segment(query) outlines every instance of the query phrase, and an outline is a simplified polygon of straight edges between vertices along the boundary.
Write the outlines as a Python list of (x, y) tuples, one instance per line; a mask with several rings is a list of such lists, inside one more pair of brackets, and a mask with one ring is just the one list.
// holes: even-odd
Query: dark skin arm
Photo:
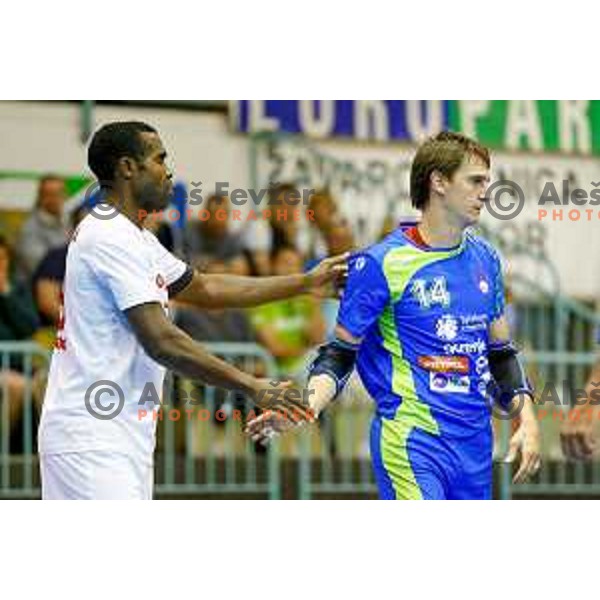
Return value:
[[(281, 408), (296, 408), (296, 403), (280, 395), (265, 394), (265, 390), (273, 391), (274, 386), (270, 386), (269, 379), (259, 379), (238, 369), (234, 366), (211, 354), (184, 332), (169, 321), (159, 303), (152, 302), (132, 307), (124, 312), (138, 340), (148, 355), (158, 363), (188, 378), (200, 380), (207, 384), (231, 390), (240, 390), (248, 395), (260, 408), (266, 409)], [(282, 390), (290, 386), (289, 382), (278, 384), (277, 388)]]
[(254, 378), (209, 353), (184, 332), (169, 321), (159, 303), (152, 302), (136, 306), (124, 312), (138, 340), (148, 355), (158, 363), (186, 377), (200, 379), (207, 384), (229, 389), (238, 389), (252, 395), (257, 385)]
[(342, 255), (324, 260), (310, 272), (285, 276), (263, 277), (248, 277), (231, 275), (205, 274), (196, 271), (190, 284), (176, 296), (176, 300), (200, 308), (243, 308), (283, 299), (305, 293), (311, 293), (325, 295), (331, 292), (332, 285), (341, 283), (345, 276), (347, 268), (345, 264), (348, 255)]

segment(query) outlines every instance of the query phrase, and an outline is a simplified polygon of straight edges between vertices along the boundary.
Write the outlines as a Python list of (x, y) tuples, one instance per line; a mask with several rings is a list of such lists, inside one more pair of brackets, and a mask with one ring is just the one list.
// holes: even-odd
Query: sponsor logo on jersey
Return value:
[(481, 339), (478, 339), (473, 342), (457, 343), (444, 344), (444, 352), (451, 355), (462, 354), (481, 354), (485, 352), (487, 348), (485, 341)]
[(429, 371), (448, 373), (452, 372), (457, 373), (469, 373), (469, 358), (466, 356), (429, 356), (426, 355), (417, 357), (419, 366)]
[(472, 331), (483, 330), (487, 329), (488, 325), (488, 318), (486, 314), (481, 313), (479, 314), (461, 315), (460, 318), (461, 331)]
[(440, 373), (430, 372), (430, 390), (445, 393), (460, 393), (465, 394), (469, 393), (470, 385), (470, 380), (469, 376), (465, 375), (449, 373)]
[(156, 277), (156, 284), (160, 289), (164, 288), (166, 283), (164, 278), (159, 272)]
[(487, 281), (483, 278), (481, 278), (479, 282), (479, 287), (480, 291), (484, 294), (487, 294), (489, 291), (489, 285)]
[(451, 315), (443, 315), (436, 321), (436, 335), (441, 339), (451, 341), (457, 337), (459, 330), (459, 323), (457, 319)]

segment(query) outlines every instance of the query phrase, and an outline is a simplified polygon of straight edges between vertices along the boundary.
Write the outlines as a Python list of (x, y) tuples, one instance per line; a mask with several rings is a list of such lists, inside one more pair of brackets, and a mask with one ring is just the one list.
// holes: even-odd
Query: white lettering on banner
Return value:
[(333, 100), (325, 100), (317, 101), (319, 104), (319, 114), (317, 114), (316, 102), (312, 100), (299, 100), (299, 114), (298, 116), (301, 130), (309, 137), (321, 138), (325, 138), (332, 134), (335, 123), (335, 105)]
[(562, 150), (568, 152), (577, 151), (575, 152), (587, 153), (591, 153), (591, 138), (590, 123), (588, 113), (589, 105), (589, 101), (585, 100), (558, 100), (558, 112), (560, 145)]
[(357, 160), (341, 158), (335, 155), (321, 154), (312, 147), (299, 142), (272, 140), (264, 143), (259, 158), (260, 180), (266, 184), (270, 181), (292, 181), (298, 185), (316, 188), (325, 187), (329, 188), (333, 194), (339, 196), (349, 192), (364, 195), (373, 211), (375, 201), (372, 195), (382, 193), (390, 200), (395, 200), (394, 208), (398, 207), (404, 214), (410, 213), (409, 186), (409, 175), (411, 152), (406, 152), (404, 156), (397, 152), (384, 154), (380, 157), (362, 156)]
[[(406, 100), (406, 112), (407, 128), (409, 132), (410, 138), (418, 142), (431, 135), (435, 134), (443, 129), (443, 115), (442, 102), (438, 100), (423, 101), (415, 100)], [(426, 104), (426, 122), (423, 113), (423, 104)]]
[(462, 119), (461, 128), (466, 135), (470, 137), (477, 137), (477, 119), (488, 112), (490, 105), (490, 100), (466, 100), (464, 101), (458, 101), (460, 105), (460, 109), (459, 113)]
[(536, 101), (532, 100), (508, 101), (507, 130), (507, 146), (512, 149), (521, 149), (520, 142), (522, 137), (526, 138), (528, 143), (528, 148), (540, 151), (543, 147), (543, 143), (538, 113), (536, 107)]
[(389, 120), (387, 106), (385, 102), (381, 100), (356, 100), (353, 105), (354, 111), (355, 132), (357, 139), (387, 141), (389, 138)]
[(249, 101), (248, 120), (248, 125), (249, 131), (253, 132), (276, 131), (279, 127), (279, 122), (276, 118), (267, 116), (266, 113), (266, 101), (262, 100), (254, 100)]

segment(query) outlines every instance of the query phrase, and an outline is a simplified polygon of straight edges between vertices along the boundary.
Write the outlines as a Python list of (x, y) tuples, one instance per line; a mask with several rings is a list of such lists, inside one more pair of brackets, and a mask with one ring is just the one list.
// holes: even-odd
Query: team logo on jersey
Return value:
[(357, 271), (361, 270), (365, 267), (366, 263), (366, 261), (365, 257), (361, 256), (356, 261), (354, 266)]
[(164, 288), (166, 283), (165, 280), (161, 274), (157, 274), (156, 278), (156, 282), (157, 286), (161, 289)]
[(459, 326), (458, 320), (451, 315), (443, 315), (437, 320), (436, 325), (436, 335), (441, 339), (449, 341), (455, 339), (458, 334)]
[(479, 282), (479, 287), (480, 291), (484, 294), (487, 294), (489, 291), (489, 285), (487, 281), (485, 279), (481, 278)]

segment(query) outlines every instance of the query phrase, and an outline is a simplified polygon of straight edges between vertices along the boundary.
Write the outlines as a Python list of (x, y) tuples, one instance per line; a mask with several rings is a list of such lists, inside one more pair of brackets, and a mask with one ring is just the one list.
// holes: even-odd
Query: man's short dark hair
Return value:
[(461, 165), (465, 158), (475, 156), (484, 162), (489, 169), (490, 159), (489, 151), (484, 146), (460, 133), (449, 131), (444, 131), (427, 139), (418, 149), (412, 164), (410, 178), (410, 193), (413, 207), (422, 210), (428, 202), (430, 190), (430, 179), (433, 171), (438, 171), (447, 178), (451, 178)]
[(37, 209), (40, 206), (42, 194), (42, 190), (47, 183), (56, 181), (64, 183), (64, 178), (56, 174), (52, 173), (47, 173), (42, 176), (38, 181), (37, 194), (36, 205), (35, 205)]
[(116, 167), (118, 162), (122, 157), (127, 156), (139, 161), (144, 160), (146, 149), (140, 134), (145, 133), (157, 133), (155, 129), (146, 123), (135, 121), (125, 121), (108, 123), (95, 132), (88, 149), (88, 165), (96, 177), (100, 182), (107, 181), (113, 181)]

